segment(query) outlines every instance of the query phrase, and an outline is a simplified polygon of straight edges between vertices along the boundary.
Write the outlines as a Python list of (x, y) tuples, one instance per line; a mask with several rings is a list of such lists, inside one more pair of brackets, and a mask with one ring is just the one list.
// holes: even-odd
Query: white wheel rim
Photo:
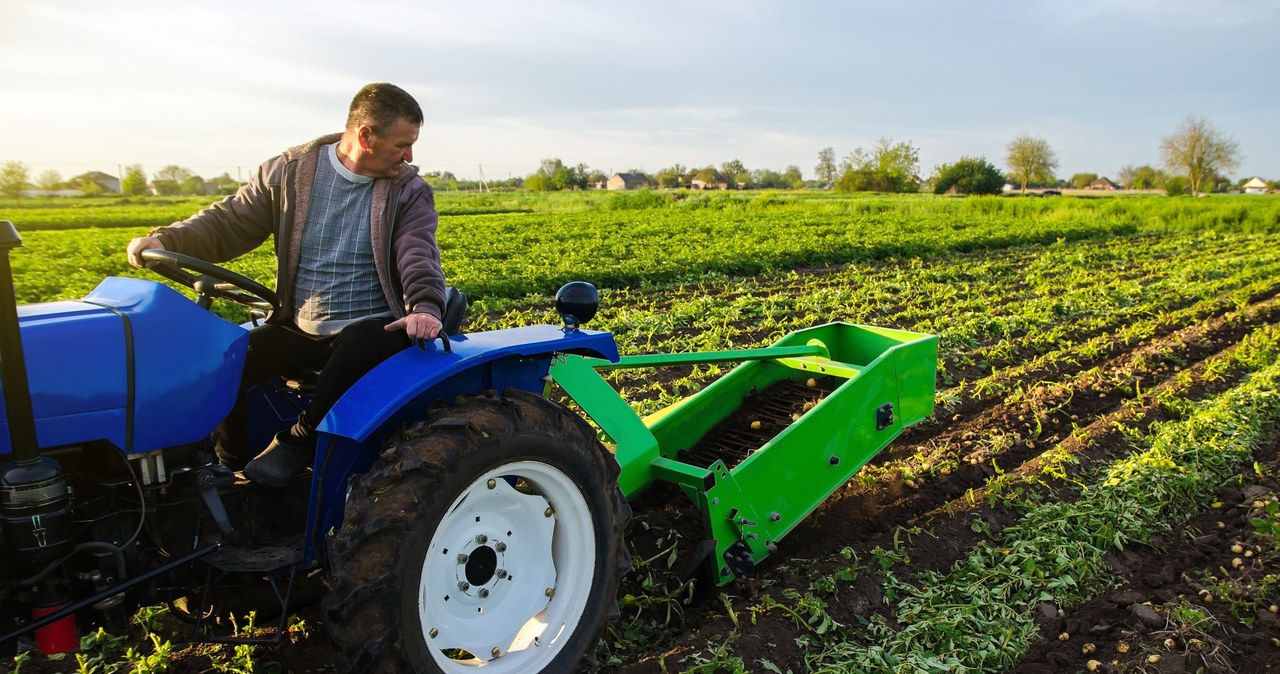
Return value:
[(575, 633), (586, 606), (595, 572), (595, 528), (588, 505), (575, 481), (556, 468), (541, 462), (526, 461), (502, 465), (479, 477), (454, 500), (431, 539), (420, 577), (418, 609), (423, 636), (434, 662), (445, 672), (471, 672), (480, 667), (492, 672), (536, 672), (549, 665)]

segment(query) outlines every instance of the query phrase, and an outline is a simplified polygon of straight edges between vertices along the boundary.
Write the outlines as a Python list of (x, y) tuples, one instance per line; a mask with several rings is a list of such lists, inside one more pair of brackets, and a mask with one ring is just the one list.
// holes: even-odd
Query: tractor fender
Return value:
[(543, 395), (551, 362), (557, 353), (572, 353), (593, 356), (616, 362), (619, 357), (612, 334), (607, 332), (565, 329), (547, 324), (525, 327), (467, 334), (449, 338), (451, 350), (446, 351), (440, 339), (425, 344), (423, 348), (410, 347), (378, 365), (350, 388), (317, 426), (317, 443), (309, 509), (305, 559), (311, 561), (322, 548), (325, 534), (341, 524), (347, 486), (351, 477), (369, 470), (392, 431), (409, 422), (425, 419), (433, 401), (494, 389), (500, 392), (511, 386)]
[(452, 352), (446, 352), (442, 340), (433, 340), (421, 348), (410, 347), (381, 363), (351, 387), (317, 426), (317, 431), (361, 443), (390, 422), (420, 418), (433, 400), (490, 389), (501, 390), (509, 386), (542, 393), (551, 359), (557, 352), (577, 353), (617, 361), (619, 356), (611, 332), (570, 330), (548, 324), (523, 327), (467, 334), (448, 338)]

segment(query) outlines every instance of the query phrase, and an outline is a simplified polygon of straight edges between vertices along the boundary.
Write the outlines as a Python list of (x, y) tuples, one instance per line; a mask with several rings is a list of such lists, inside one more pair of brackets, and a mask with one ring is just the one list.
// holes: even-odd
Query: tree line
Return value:
[[(119, 193), (125, 196), (196, 196), (233, 193), (240, 183), (226, 173), (208, 180), (181, 166), (169, 165), (155, 171), (149, 179), (140, 164), (124, 166), (119, 181)], [(0, 166), (0, 195), (17, 199), (32, 190), (48, 194), (64, 190), (75, 190), (86, 196), (98, 196), (115, 192), (103, 184), (105, 178), (113, 182), (117, 178), (93, 170), (64, 180), (57, 170), (44, 170), (33, 181), (28, 165), (17, 161), (8, 161)]]
[[(929, 191), (939, 194), (997, 194), (1011, 184), (1025, 193), (1028, 188), (1089, 188), (1101, 177), (1094, 173), (1076, 173), (1068, 180), (1059, 179), (1055, 173), (1059, 165), (1055, 152), (1046, 140), (1022, 132), (1007, 144), (1004, 173), (984, 157), (967, 156), (936, 166), (929, 178), (920, 178), (919, 149), (910, 142), (882, 138), (867, 147), (859, 147), (838, 160), (832, 146), (820, 150), (812, 179), (806, 180), (797, 165), (788, 166), (782, 173), (767, 169), (748, 170), (739, 159), (699, 168), (675, 164), (652, 175), (635, 169), (625, 172), (650, 187), (673, 188), (704, 186), (724, 189), (747, 188), (765, 189), (826, 188), (849, 192), (864, 191), (902, 193)], [(1163, 190), (1172, 195), (1221, 191), (1242, 187), (1248, 176), (1233, 183), (1224, 174), (1240, 165), (1239, 144), (1202, 118), (1188, 116), (1173, 133), (1162, 138), (1159, 147), (1163, 168), (1127, 165), (1118, 170), (1112, 183), (1123, 189)], [(608, 176), (583, 164), (567, 165), (559, 158), (545, 159), (533, 174), (510, 181), (508, 187), (545, 191), (602, 188)], [(455, 189), (466, 189), (465, 183), (447, 172), (425, 175), (429, 182)], [(1274, 181), (1270, 189), (1280, 188)]]
[[(738, 158), (703, 168), (674, 164), (651, 175), (636, 169), (625, 172), (645, 186), (661, 188), (777, 189), (824, 188), (850, 192), (864, 191), (902, 193), (929, 191), (939, 194), (997, 194), (1009, 183), (1024, 192), (1029, 188), (1089, 187), (1101, 177), (1094, 173), (1077, 173), (1065, 180), (1056, 177), (1057, 155), (1045, 139), (1021, 133), (1007, 144), (1004, 173), (983, 156), (967, 156), (936, 166), (929, 178), (920, 178), (919, 149), (910, 142), (882, 138), (867, 147), (859, 147), (838, 160), (832, 146), (820, 150), (812, 179), (806, 180), (796, 164), (780, 172), (769, 169), (748, 170)], [(1224, 191), (1242, 186), (1249, 177), (1233, 182), (1225, 175), (1239, 165), (1242, 157), (1238, 143), (1203, 118), (1188, 116), (1173, 133), (1161, 138), (1159, 149), (1162, 167), (1126, 165), (1120, 168), (1112, 182), (1123, 189), (1162, 190), (1173, 195)], [(501, 181), (460, 180), (450, 171), (427, 172), (422, 177), (438, 189), (455, 190), (496, 189), (522, 189), (548, 191), (602, 188), (611, 177), (584, 164), (568, 165), (559, 158), (544, 159), (533, 174)], [(225, 173), (209, 181), (175, 164), (158, 169), (149, 179), (140, 165), (124, 166), (119, 187), (124, 196), (229, 194), (240, 184)], [(19, 197), (32, 188), (45, 192), (71, 188), (92, 196), (106, 191), (93, 172), (63, 181), (57, 171), (44, 171), (33, 182), (27, 165), (12, 160), (0, 166), (0, 196)], [(1268, 185), (1272, 191), (1280, 188), (1275, 180)]]
[[(1059, 164), (1055, 152), (1045, 139), (1022, 133), (1008, 143), (1005, 158), (1007, 173), (1002, 173), (984, 157), (963, 157), (954, 163), (935, 167), (933, 175), (922, 181), (918, 176), (918, 151), (909, 143), (896, 143), (883, 138), (867, 149), (859, 148), (845, 158), (837, 170), (832, 147), (819, 152), (815, 175), (837, 190), (857, 191), (911, 192), (926, 189), (938, 194), (996, 194), (1008, 183), (1025, 192), (1030, 187), (1090, 187), (1101, 177), (1093, 173), (1077, 173), (1065, 182), (1054, 174)], [(1172, 195), (1211, 192), (1243, 187), (1249, 176), (1234, 183), (1224, 175), (1238, 166), (1242, 157), (1238, 143), (1203, 118), (1188, 116), (1172, 134), (1161, 138), (1159, 150), (1164, 170), (1148, 165), (1126, 165), (1119, 170), (1113, 183), (1124, 189), (1161, 189)], [(1269, 186), (1274, 189), (1280, 186), (1273, 182)]]

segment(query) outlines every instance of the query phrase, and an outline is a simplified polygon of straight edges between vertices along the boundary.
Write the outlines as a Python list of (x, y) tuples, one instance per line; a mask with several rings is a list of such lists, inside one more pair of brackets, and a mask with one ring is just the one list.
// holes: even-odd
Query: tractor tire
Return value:
[(619, 579), (631, 565), (622, 533), (631, 511), (618, 486), (619, 467), (586, 422), (560, 405), (524, 391), (510, 390), (505, 394), (457, 398), (452, 404), (435, 406), (425, 421), (411, 424), (392, 436), (371, 472), (352, 480), (343, 527), (331, 536), (327, 548), (331, 591), (322, 604), (340, 672), (456, 674), (483, 666), (488, 673), (571, 673), (585, 657), (592, 659), (602, 626), (617, 615), (616, 597)]

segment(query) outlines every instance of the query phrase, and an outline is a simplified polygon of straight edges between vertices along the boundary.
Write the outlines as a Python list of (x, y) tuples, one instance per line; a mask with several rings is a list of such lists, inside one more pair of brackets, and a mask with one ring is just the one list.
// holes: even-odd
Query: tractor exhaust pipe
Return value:
[(5, 285), (0, 291), (0, 355), (0, 367), (0, 385), (4, 393), (4, 401), (13, 456), (17, 462), (29, 462), (39, 457), (32, 405), (16, 307), (16, 298), (9, 258), (10, 250), (22, 245), (21, 239), (11, 221), (0, 221), (0, 281)]
[(34, 416), (17, 313), (17, 306), (8, 251), (21, 245), (21, 239), (11, 222), (0, 220), (0, 324), (0, 378), (12, 452), (11, 461), (0, 464), (0, 527), (15, 569), (20, 573), (31, 573), (70, 552), (73, 543), (72, 510), (70, 493), (59, 463), (53, 458), (39, 455)]

